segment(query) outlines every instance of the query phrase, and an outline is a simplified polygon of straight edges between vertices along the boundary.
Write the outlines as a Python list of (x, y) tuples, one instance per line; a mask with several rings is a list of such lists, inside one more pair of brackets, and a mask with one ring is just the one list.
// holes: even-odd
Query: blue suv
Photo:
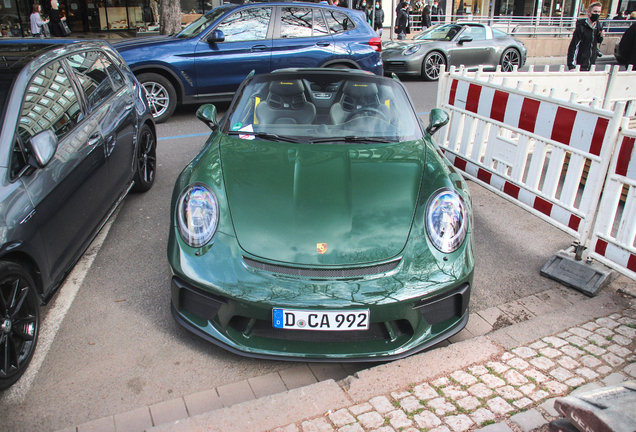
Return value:
[(265, 73), (281, 68), (304, 67), (324, 67), (362, 69), (382, 76), (381, 40), (367, 23), (363, 12), (324, 4), (288, 2), (270, 3), (225, 4), (202, 16), (177, 35), (152, 37), (124, 41), (114, 44), (144, 87), (156, 123), (163, 122), (172, 115), (177, 104), (187, 104), (231, 100), (236, 89), (250, 72)]

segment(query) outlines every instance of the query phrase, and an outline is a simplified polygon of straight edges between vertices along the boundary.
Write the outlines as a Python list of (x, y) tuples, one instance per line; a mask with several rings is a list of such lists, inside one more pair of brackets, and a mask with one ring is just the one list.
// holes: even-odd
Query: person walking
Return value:
[(444, 16), (443, 11), (439, 4), (438, 0), (434, 0), (433, 3), (430, 14), (431, 20), (432, 25), (435, 25), (439, 23), (444, 21)]
[(591, 65), (595, 64), (598, 54), (598, 47), (602, 42), (605, 35), (601, 25), (598, 21), (599, 20), (602, 6), (600, 2), (594, 2), (589, 5), (587, 12), (587, 18), (578, 20), (568, 49), (567, 60), (568, 69), (572, 70), (579, 64), (581, 71), (590, 71)]
[(44, 37), (42, 30), (43, 25), (48, 24), (49, 20), (42, 20), (41, 11), (41, 6), (38, 4), (34, 4), (32, 7), (32, 12), (30, 16), (31, 32), (33, 37)]
[(406, 39), (406, 31), (408, 24), (409, 19), (408, 14), (406, 11), (407, 2), (403, 2), (398, 5), (398, 13), (397, 13), (395, 29), (397, 36), (398, 40), (402, 40)]
[(383, 30), (384, 12), (380, 1), (376, 1), (375, 8), (376, 8), (375, 12), (374, 23), (373, 28), (381, 38)]
[(632, 65), (634, 71), (636, 68), (636, 21), (626, 30), (622, 37), (620, 41), (618, 50), (620, 59), (622, 64), (626, 66)]
[(51, 0), (51, 9), (49, 12), (49, 18), (50, 24), (49, 29), (52, 37), (57, 37), (65, 37), (65, 35), (62, 26), (61, 19), (58, 8), (58, 4), (57, 0)]
[(430, 28), (432, 23), (431, 18), (431, 11), (429, 5), (427, 5), (423, 8), (421, 21), (422, 31), (426, 30), (429, 26)]

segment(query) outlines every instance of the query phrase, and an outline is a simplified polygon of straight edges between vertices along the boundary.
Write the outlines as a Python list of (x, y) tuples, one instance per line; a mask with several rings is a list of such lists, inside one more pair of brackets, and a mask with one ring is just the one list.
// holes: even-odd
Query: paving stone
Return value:
[(515, 399), (519, 399), (523, 397), (523, 394), (518, 391), (513, 387), (509, 385), (506, 386), (498, 388), (494, 391), (502, 397), (507, 400)]
[(623, 316), (619, 313), (614, 313), (610, 315), (607, 318), (617, 321)]
[(445, 420), (449, 427), (455, 432), (463, 432), (468, 430), (475, 423), (468, 416), (464, 414), (459, 415), (446, 417)]
[(385, 414), (389, 412), (394, 410), (395, 408), (391, 402), (384, 396), (379, 396), (369, 400), (369, 402), (375, 409), (375, 410), (381, 414)]
[(450, 381), (448, 378), (444, 377), (443, 377), (430, 382), (430, 384), (434, 387), (441, 387), (450, 385)]
[(399, 400), (409, 396), (413, 394), (412, 393), (408, 391), (399, 391), (397, 392), (392, 392), (391, 395), (395, 400)]
[(534, 314), (534, 315), (538, 316), (555, 311), (549, 304), (538, 298), (534, 295), (531, 295), (518, 300), (519, 303), (526, 309)]
[(253, 392), (247, 380), (246, 380), (218, 387), (217, 388), (218, 393), (225, 407), (229, 407), (233, 405), (255, 399)]
[(554, 367), (555, 363), (553, 361), (546, 357), (537, 357), (531, 360), (530, 359), (530, 363), (537, 368), (544, 371), (548, 370)]
[(491, 369), (498, 374), (502, 374), (506, 371), (510, 369), (510, 367), (502, 363), (498, 362), (487, 362), (486, 366)]
[(574, 390), (570, 393), (570, 396), (574, 396), (592, 391), (598, 390), (602, 388), (602, 386), (595, 382), (591, 383), (589, 383), (582, 386)]
[(493, 389), (499, 387), (501, 387), (505, 385), (505, 381), (502, 380), (502, 379), (491, 374), (487, 374), (480, 377), (483, 382), (490, 388)]
[(571, 370), (576, 369), (574, 368), (580, 367), (580, 363), (568, 356), (563, 356), (556, 360), (558, 364), (566, 369)]
[(279, 393), (285, 392), (287, 389), (283, 381), (278, 373), (271, 373), (261, 376), (247, 379), (256, 397), (259, 398)]
[[(360, 424), (358, 423), (354, 423), (356, 424), (352, 424), (341, 427), (338, 430), (338, 432), (364, 432), (364, 430)], [(393, 432), (393, 430), (391, 429), (387, 429), (387, 431)]]
[(612, 353), (607, 353), (603, 355), (602, 354), (601, 358), (606, 361), (609, 365), (615, 367), (620, 365), (624, 363), (625, 361), (624, 359)]
[(485, 408), (480, 408), (473, 412), (470, 416), (474, 422), (478, 425), (482, 425), (484, 422), (494, 420), (496, 417), (494, 413), (493, 413), (489, 410)]
[(296, 424), (291, 424), (284, 427), (279, 427), (272, 430), (272, 432), (299, 432), (300, 430)]
[(436, 390), (432, 388), (429, 384), (425, 383), (413, 388), (413, 394), (421, 400), (427, 400), (435, 398), (439, 396)]
[(468, 322), (465, 328), (472, 334), (476, 336), (480, 336), (489, 333), (493, 329), (492, 325), (482, 318), (479, 314), (475, 313), (470, 313)]
[(384, 424), (384, 419), (378, 412), (372, 411), (357, 416), (358, 421), (362, 424), (364, 428), (369, 429), (374, 428), (378, 428)]
[(455, 372), (451, 373), (451, 377), (461, 385), (470, 386), (478, 382), (477, 378), (476, 378), (472, 375), (460, 370)]
[(580, 347), (582, 347), (589, 344), (589, 342), (585, 339), (581, 337), (574, 335), (573, 336), (567, 337), (566, 340), (567, 341), (571, 344)]
[(507, 364), (512, 367), (518, 370), (524, 370), (530, 367), (529, 363), (524, 360), (517, 357), (515, 357), (507, 361)]
[(410, 427), (413, 423), (402, 410), (395, 410), (385, 415), (389, 420), (391, 425), (396, 429)]
[(186, 396), (184, 398), (187, 410), (190, 416), (194, 416), (219, 409), (223, 407), (223, 403), (215, 388), (209, 390)]
[(604, 337), (609, 338), (613, 337), (615, 334), (614, 332), (606, 328), (602, 327), (595, 331), (595, 333)]
[(584, 356), (579, 359), (582, 365), (589, 368), (595, 368), (603, 364), (603, 362), (602, 361), (595, 357), (590, 355), (585, 355), (587, 356)]
[(615, 332), (620, 334), (631, 339), (632, 339), (636, 338), (636, 330), (632, 328), (622, 325), (613, 330), (615, 331)]
[(623, 372), (632, 377), (636, 378), (636, 363), (632, 363), (624, 368)]
[(529, 395), (533, 393), (537, 388), (538, 387), (534, 384), (530, 383), (519, 387), (519, 390), (526, 395)]
[(440, 419), (434, 414), (430, 411), (422, 411), (422, 412), (414, 416), (413, 419), (421, 429), (430, 429), (438, 426), (442, 423)]
[(475, 365), (477, 366), (472, 366), (468, 368), (471, 373), (478, 376), (484, 375), (490, 372), (488, 370), (485, 366), (481, 365)]
[(517, 355), (522, 358), (527, 358), (534, 357), (538, 354), (537, 353), (536, 351), (528, 347), (521, 347), (517, 348), (510, 350)]
[(546, 398), (550, 396), (550, 393), (547, 392), (543, 390), (538, 390), (528, 395), (528, 396), (536, 402), (537, 402)]
[[(390, 426), (384, 426), (377, 429), (372, 430), (371, 432), (395, 432), (395, 430)], [(412, 429), (414, 428), (409, 428), (409, 429), (402, 432), (419, 432), (421, 431), (415, 430)]]
[(549, 345), (545, 342), (541, 341), (537, 341), (529, 345), (528, 346), (533, 349), (538, 350), (546, 347)]
[(611, 344), (611, 342), (605, 337), (598, 334), (595, 334), (587, 338), (589, 342), (593, 345), (595, 345), (601, 347), (605, 347)]
[(581, 326), (583, 328), (589, 331), (594, 331), (600, 327), (599, 325), (593, 322), (589, 322)]
[(78, 432), (115, 432), (115, 425), (113, 416), (109, 416), (104, 418), (85, 423), (78, 426), (77, 429)]
[(418, 410), (423, 408), (422, 404), (418, 398), (414, 396), (409, 396), (399, 401), (400, 402), (400, 406), (408, 413), (410, 413)]
[(533, 401), (527, 397), (524, 397), (520, 399), (513, 402), (513, 405), (518, 408), (521, 409), (523, 409), (532, 404), (533, 404)]
[(514, 411), (514, 408), (507, 402), (502, 398), (500, 397), (496, 397), (491, 399), (486, 402), (490, 410), (495, 414), (500, 415), (504, 415), (509, 412)]
[(490, 308), (476, 313), (489, 324), (497, 329), (503, 327), (510, 325), (514, 322), (500, 309), (497, 307), (493, 307)]
[(317, 418), (315, 419), (309, 420), (301, 423), (301, 428), (303, 432), (331, 432), (335, 430), (328, 422), (325, 418)]
[(611, 329), (618, 327), (621, 324), (617, 322), (614, 320), (606, 317), (604, 318), (599, 318), (596, 320), (596, 324), (600, 325), (599, 326)]
[(564, 339), (565, 339), (570, 336), (573, 336), (570, 333), (566, 331), (567, 332), (563, 332), (559, 334), (557, 334), (557, 337)]
[(633, 352), (632, 351), (620, 345), (614, 344), (607, 347), (607, 350), (611, 352), (620, 357), (625, 357), (631, 354)]
[(612, 368), (610, 366), (604, 365), (602, 366), (601, 366), (596, 369), (600, 376), (601, 375), (605, 375), (611, 372), (612, 370)]
[(340, 409), (328, 415), (330, 421), (337, 427), (341, 427), (346, 425), (351, 424), (356, 422), (356, 420), (347, 409)]
[(511, 428), (504, 422), (500, 422), (500, 423), (493, 424), (477, 430), (474, 432), (513, 432)]
[(553, 398), (547, 400), (538, 406), (540, 407), (547, 412), (550, 416), (555, 417), (561, 417), (561, 414), (554, 408), (554, 404), (557, 398)]
[(549, 358), (554, 359), (562, 355), (562, 352), (557, 349), (549, 347), (538, 350), (540, 351), (539, 352), (539, 353)]
[(524, 384), (528, 382), (527, 378), (517, 371), (513, 369), (511, 369), (504, 373), (503, 378), (510, 384), (515, 386), (519, 386)]
[(577, 387), (584, 384), (586, 382), (584, 378), (578, 377), (574, 377), (570, 379), (565, 381), (564, 384), (570, 387)]
[(602, 379), (602, 382), (607, 386), (622, 384), (628, 378), (624, 375), (619, 373), (613, 373), (609, 375)]
[(441, 390), (446, 397), (451, 399), (453, 400), (457, 400), (462, 398), (468, 396), (467, 392), (461, 389), (461, 387), (457, 386), (448, 386), (450, 387), (445, 387), (441, 389)]
[(593, 334), (593, 333), (589, 331), (579, 327), (574, 327), (569, 329), (569, 332), (573, 334), (582, 338), (587, 338)]
[(456, 401), (456, 404), (463, 409), (468, 411), (472, 411), (476, 409), (477, 407), (481, 406), (481, 403), (476, 397), (472, 396), (467, 396), (467, 397), (460, 399)]
[(526, 376), (532, 379), (538, 383), (542, 383), (548, 381), (549, 379), (546, 375), (541, 372), (540, 372), (533, 368), (525, 370), (522, 373)]
[(121, 431), (143, 431), (152, 428), (153, 424), (148, 407), (145, 407), (134, 410), (113, 416), (116, 430)]
[(569, 390), (568, 386), (559, 382), (555, 381), (550, 381), (542, 385), (543, 387), (548, 389), (553, 395), (559, 395), (563, 394)]
[(589, 368), (585, 367), (586, 368), (580, 368), (575, 370), (576, 373), (581, 376), (588, 380), (592, 380), (597, 378), (599, 376), (596, 372)]
[(564, 354), (574, 358), (577, 358), (585, 354), (585, 351), (582, 350), (574, 346), (567, 344), (567, 345), (560, 348), (561, 352), (565, 353)]
[(455, 406), (443, 398), (437, 398), (427, 402), (426, 406), (434, 410), (437, 415), (443, 416), (448, 413), (452, 413), (457, 410)]
[(184, 400), (181, 397), (156, 404), (149, 407), (153, 422), (155, 426), (167, 423), (174, 421), (188, 418), (188, 414), (186, 409)]
[(433, 429), (427, 432), (451, 432), (451, 431), (448, 426), (444, 425)]
[(511, 416), (510, 420), (516, 424), (525, 432), (529, 432), (535, 429), (537, 429), (548, 423), (542, 415), (535, 409), (530, 409), (530, 410)]
[(509, 360), (516, 357), (515, 355), (510, 352), (506, 351), (501, 357), (501, 361), (507, 362)]
[(550, 336), (551, 337), (546, 337), (542, 339), (545, 342), (555, 348), (559, 348), (569, 344), (563, 339), (558, 337)]
[(613, 336), (612, 341), (618, 344), (625, 346), (626, 346), (632, 343), (631, 339), (619, 334), (617, 334)]
[(562, 367), (558, 367), (549, 372), (551, 376), (562, 382), (573, 377), (575, 376), (571, 373), (571, 372), (566, 369)]
[(319, 382), (324, 381), (329, 379), (333, 379), (337, 381), (347, 378), (349, 374), (340, 363), (309, 363), (307, 366), (309, 367)]
[(617, 321), (622, 324), (629, 325), (635, 325), (636, 327), (636, 319), (631, 318), (627, 317), (623, 317), (617, 320)]
[(478, 383), (471, 387), (466, 390), (470, 393), (470, 394), (474, 396), (482, 399), (490, 397), (493, 393), (493, 392), (489, 387), (482, 383)]
[(588, 352), (596, 356), (599, 356), (607, 352), (607, 350), (599, 346), (592, 344), (588, 345), (584, 348), (587, 352)]
[(371, 404), (364, 402), (366, 403), (359, 404), (348, 408), (351, 413), (356, 416), (360, 416), (359, 415), (370, 411), (374, 409), (373, 408)]
[(318, 382), (310, 368), (306, 364), (302, 364), (279, 371), (279, 374), (287, 389), (290, 390), (310, 385)]

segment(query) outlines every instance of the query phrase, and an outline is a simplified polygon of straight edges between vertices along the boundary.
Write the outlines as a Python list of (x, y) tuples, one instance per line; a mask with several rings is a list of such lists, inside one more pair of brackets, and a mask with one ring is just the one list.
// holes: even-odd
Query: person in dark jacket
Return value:
[(395, 29), (397, 36), (398, 40), (404, 40), (406, 37), (406, 31), (408, 24), (409, 18), (405, 8), (406, 8), (407, 4), (406, 2), (401, 2), (398, 7), (398, 13), (396, 19), (396, 24)]
[(595, 64), (598, 54), (598, 46), (603, 40), (604, 36), (604, 32), (601, 25), (598, 21), (599, 20), (602, 6), (600, 2), (594, 2), (589, 5), (587, 12), (587, 18), (578, 20), (568, 49), (567, 62), (569, 70), (573, 69), (579, 64), (581, 71), (590, 71), (591, 65)]
[(384, 12), (382, 8), (381, 3), (380, 1), (377, 1), (375, 7), (375, 13), (373, 29), (377, 32), (379, 36), (382, 36), (382, 32), (384, 19)]
[(444, 15), (442, 7), (439, 4), (437, 0), (434, 0), (430, 15), (432, 24), (434, 25), (444, 21)]
[(621, 61), (621, 64), (628, 65), (632, 65), (634, 71), (636, 68), (636, 21), (626, 30), (621, 39), (619, 45), (619, 53)]
[(57, 0), (51, 0), (51, 9), (49, 12), (49, 20), (50, 22), (49, 27), (50, 33), (52, 37), (64, 37), (66, 36), (63, 30), (60, 15), (58, 9), (58, 4)]
[(421, 20), (422, 31), (425, 30), (432, 25), (431, 18), (431, 13), (429, 5), (427, 5), (423, 8), (422, 15), (422, 22)]

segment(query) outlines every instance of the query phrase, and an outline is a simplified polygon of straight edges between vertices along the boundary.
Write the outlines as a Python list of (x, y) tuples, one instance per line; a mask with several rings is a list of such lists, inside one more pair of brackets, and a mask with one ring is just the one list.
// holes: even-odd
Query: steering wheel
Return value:
[(376, 117), (387, 122), (390, 120), (387, 117), (384, 112), (379, 109), (367, 107), (353, 112), (346, 118), (345, 122), (352, 120), (359, 117)]

